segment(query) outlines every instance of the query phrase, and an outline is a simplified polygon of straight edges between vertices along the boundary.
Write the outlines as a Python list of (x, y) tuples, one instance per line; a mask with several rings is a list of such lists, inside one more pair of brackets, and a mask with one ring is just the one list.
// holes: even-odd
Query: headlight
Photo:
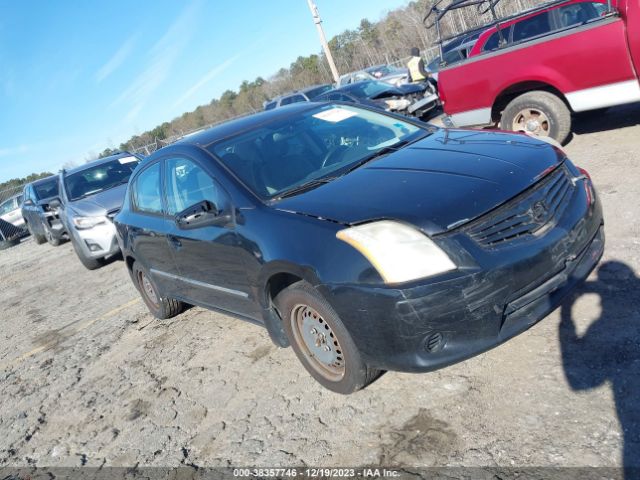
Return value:
[(409, 100), (405, 99), (388, 99), (390, 100), (385, 100), (385, 103), (390, 109), (395, 110), (402, 110), (407, 108), (411, 103)]
[(94, 217), (73, 217), (73, 222), (77, 229), (87, 229), (91, 228), (100, 224), (106, 223), (107, 218), (103, 216), (98, 216)]
[(426, 277), (456, 269), (456, 265), (451, 260), (430, 238), (415, 228), (396, 221), (383, 220), (348, 228), (337, 232), (336, 237), (348, 243), (365, 256), (373, 265), (386, 283), (399, 283)]

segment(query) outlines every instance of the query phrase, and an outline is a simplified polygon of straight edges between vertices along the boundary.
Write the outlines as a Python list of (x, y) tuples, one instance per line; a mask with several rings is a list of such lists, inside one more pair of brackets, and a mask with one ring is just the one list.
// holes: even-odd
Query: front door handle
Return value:
[(167, 235), (169, 236), (167, 237), (171, 246), (177, 250), (181, 248), (182, 247), (182, 243), (181, 242), (177, 237), (171, 235)]

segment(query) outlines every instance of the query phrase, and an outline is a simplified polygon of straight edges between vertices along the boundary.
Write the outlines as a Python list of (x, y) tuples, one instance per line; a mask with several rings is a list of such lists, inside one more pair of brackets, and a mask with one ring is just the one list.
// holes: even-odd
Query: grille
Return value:
[(570, 197), (574, 188), (565, 167), (561, 166), (547, 176), (531, 189), (523, 193), (499, 208), (473, 222), (468, 229), (469, 235), (480, 245), (484, 247), (491, 247), (525, 237), (542, 234), (556, 225), (566, 206), (566, 202)]

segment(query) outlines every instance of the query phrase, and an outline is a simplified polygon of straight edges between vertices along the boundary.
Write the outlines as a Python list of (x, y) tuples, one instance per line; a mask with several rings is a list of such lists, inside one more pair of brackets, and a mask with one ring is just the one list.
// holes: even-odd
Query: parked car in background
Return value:
[(370, 67), (366, 69), (346, 74), (340, 76), (337, 85), (339, 87), (363, 81), (370, 81), (377, 80), (397, 86), (404, 84), (408, 82), (408, 70), (405, 68), (399, 68), (388, 65), (377, 65), (379, 66)]
[(317, 97), (316, 101), (335, 101), (353, 103), (420, 117), (437, 106), (438, 102), (437, 94), (431, 92), (427, 83), (404, 84), (399, 86), (393, 86), (383, 82), (367, 80), (347, 85), (328, 91)]
[(54, 175), (25, 185), (23, 192), (24, 199), (21, 210), (28, 229), (37, 244), (43, 244), (45, 241), (54, 246), (58, 246), (65, 235), (65, 230), (56, 211), (50, 207), (49, 201), (59, 197), (58, 182), (58, 176)]
[(140, 161), (139, 155), (123, 152), (103, 158), (69, 170), (62, 170), (59, 175), (59, 199), (50, 201), (49, 205), (57, 211), (79, 259), (86, 268), (92, 270), (102, 266), (106, 258), (119, 253), (119, 249), (112, 220), (120, 210), (125, 193), (128, 180)]
[[(472, 49), (476, 43), (481, 32), (473, 32), (469, 34), (461, 36), (448, 42), (443, 45), (444, 60), (444, 64), (448, 66), (453, 65), (468, 58)], [(432, 78), (437, 82), (438, 80), (438, 73), (443, 62), (440, 56), (438, 56), (430, 61), (426, 67)]]
[(269, 110), (294, 103), (311, 101), (323, 93), (333, 88), (333, 84), (322, 84), (320, 85), (315, 85), (279, 96), (271, 100), (264, 102), (263, 106), (264, 110)]
[(21, 227), (17, 227), (14, 225), (0, 218), (0, 251), (5, 249), (19, 244), (21, 239), (25, 236), (28, 235), (28, 231)]
[[(440, 68), (438, 84), (448, 126), (498, 126), (502, 129), (525, 132), (534, 135), (551, 137), (562, 144), (571, 132), (572, 114), (640, 101), (640, 85), (637, 73), (640, 68), (640, 3), (636, 0), (616, 0), (608, 4), (603, 0), (563, 0), (544, 5), (486, 27), (466, 59), (456, 64)], [(476, 9), (476, 1), (458, 0), (447, 7), (464, 5), (468, 1), (468, 8)]]
[(309, 373), (325, 387), (344, 394), (361, 389), (386, 370), (425, 372), (455, 363), (493, 347), (526, 330), (551, 312), (593, 269), (604, 251), (603, 220), (600, 203), (588, 174), (575, 166), (560, 149), (522, 134), (439, 129), (415, 120), (353, 105), (303, 103), (231, 121), (161, 149), (146, 159), (132, 176), (125, 200), (115, 222), (129, 274), (149, 309), (158, 319), (176, 316), (186, 303), (223, 311), (266, 327), (276, 345), (291, 346)]
[(25, 222), (21, 212), (21, 207), (23, 195), (21, 193), (12, 196), (0, 203), (0, 219), (1, 219), (17, 227), (23, 227)]

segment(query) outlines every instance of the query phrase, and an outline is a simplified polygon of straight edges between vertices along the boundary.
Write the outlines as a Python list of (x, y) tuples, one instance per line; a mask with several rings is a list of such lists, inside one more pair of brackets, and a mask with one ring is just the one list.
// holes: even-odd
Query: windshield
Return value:
[(123, 157), (99, 164), (65, 177), (64, 182), (67, 195), (71, 201), (77, 200), (82, 198), (114, 187), (121, 184), (127, 183), (131, 174), (138, 164), (139, 158), (132, 156)]
[(325, 85), (306, 91), (306, 95), (309, 99), (313, 99), (318, 96), (327, 91), (332, 89), (334, 87), (333, 86), (329, 84), (330, 85)]
[(374, 81), (369, 81), (365, 82), (361, 82), (354, 84), (345, 90), (351, 94), (359, 98), (373, 98), (394, 88), (393, 86), (387, 83)]
[(352, 167), (385, 148), (417, 139), (426, 134), (425, 130), (413, 124), (382, 114), (346, 105), (323, 105), (259, 127), (251, 131), (211, 145), (208, 150), (219, 158), (246, 186), (263, 199), (271, 199), (308, 182), (323, 179), (330, 179), (347, 172)]
[(35, 193), (36, 199), (39, 200), (57, 196), (58, 194), (58, 182), (56, 177), (47, 181), (33, 186)]
[(380, 66), (367, 68), (365, 71), (379, 78), (385, 76), (404, 73), (403, 71), (398, 68), (388, 65), (382, 65)]

